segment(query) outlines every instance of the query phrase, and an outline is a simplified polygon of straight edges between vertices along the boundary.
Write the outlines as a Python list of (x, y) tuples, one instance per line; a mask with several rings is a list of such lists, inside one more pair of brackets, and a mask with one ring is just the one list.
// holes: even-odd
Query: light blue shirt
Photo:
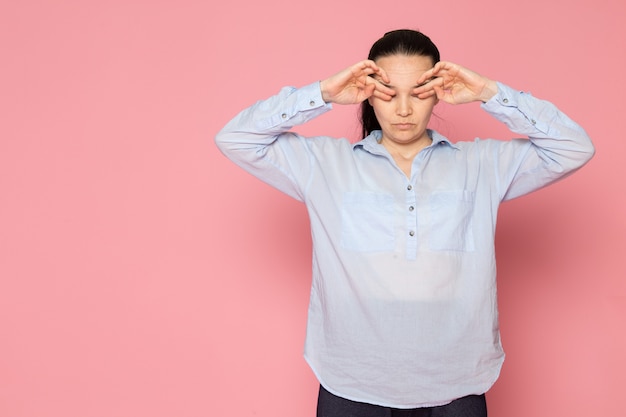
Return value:
[(332, 109), (323, 101), (318, 82), (299, 89), (285, 87), (279, 94), (259, 102), (237, 115), (216, 137), (216, 143), (227, 157), (260, 179), (306, 204), (310, 218), (313, 247), (313, 273), (304, 356), (322, 385), (332, 393), (352, 400), (399, 408), (410, 408), (442, 405), (462, 396), (485, 393), (497, 379), (504, 357), (499, 335), (496, 292), (496, 268), (494, 239), (499, 203), (536, 190), (568, 175), (586, 163), (595, 151), (585, 131), (551, 104), (499, 83), (499, 93), (481, 107), (516, 133), (531, 138), (508, 141), (486, 140), (453, 143), (434, 131), (429, 131), (433, 143), (416, 156), (408, 179), (379, 141), (382, 133), (378, 130), (358, 143), (327, 137), (302, 137), (290, 129)]

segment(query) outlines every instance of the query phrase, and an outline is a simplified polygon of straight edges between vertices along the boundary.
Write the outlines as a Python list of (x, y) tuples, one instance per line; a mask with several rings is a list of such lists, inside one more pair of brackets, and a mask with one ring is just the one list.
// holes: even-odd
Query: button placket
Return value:
[(406, 257), (410, 260), (416, 259), (417, 249), (417, 222), (416, 195), (411, 184), (407, 184), (406, 189), (406, 230), (407, 235), (406, 252)]

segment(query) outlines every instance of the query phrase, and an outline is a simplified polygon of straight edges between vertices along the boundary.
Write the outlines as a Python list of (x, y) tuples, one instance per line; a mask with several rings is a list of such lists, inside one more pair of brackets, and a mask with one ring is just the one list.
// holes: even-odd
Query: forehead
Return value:
[(420, 76), (426, 71), (433, 67), (433, 63), (430, 57), (418, 55), (408, 55), (397, 54), (382, 57), (376, 60), (376, 64), (386, 72), (390, 80), (390, 85), (398, 87), (405, 86), (413, 87)]

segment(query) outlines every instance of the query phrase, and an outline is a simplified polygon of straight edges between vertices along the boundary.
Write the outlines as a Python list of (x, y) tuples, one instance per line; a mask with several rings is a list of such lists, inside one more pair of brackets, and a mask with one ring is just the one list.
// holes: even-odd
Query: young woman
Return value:
[[(226, 156), (253, 175), (306, 204), (310, 218), (313, 243), (313, 276), (304, 356), (320, 382), (318, 417), (375, 416), (486, 416), (485, 395), (497, 378), (504, 358), (500, 342), (497, 316), (494, 238), (498, 204), (553, 183), (583, 166), (592, 156), (595, 149), (583, 129), (552, 105), (450, 62), (440, 62), (439, 51), (427, 36), (411, 29), (388, 32), (373, 45), (368, 58), (328, 78), (298, 89), (289, 87), (241, 112), (216, 136), (216, 143)], [(481, 140), (454, 143), (426, 126), (438, 101), (457, 104), (479, 101), (483, 109), (518, 134), (528, 138), (509, 141)], [(291, 129), (330, 110), (333, 104), (362, 104), (363, 139), (354, 145), (347, 140), (322, 137), (305, 138)]]

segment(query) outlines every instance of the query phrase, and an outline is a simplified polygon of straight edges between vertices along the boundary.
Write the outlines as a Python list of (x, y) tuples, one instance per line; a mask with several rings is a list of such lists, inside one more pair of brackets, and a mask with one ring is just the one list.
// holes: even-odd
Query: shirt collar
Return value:
[[(353, 149), (360, 147), (369, 152), (375, 154), (381, 154), (381, 145), (379, 142), (382, 137), (382, 130), (375, 130), (369, 135), (360, 141), (353, 144)], [(428, 147), (434, 147), (440, 144), (444, 144), (458, 150), (459, 148), (448, 139), (434, 130), (428, 129), (427, 133), (432, 140), (432, 144)]]

